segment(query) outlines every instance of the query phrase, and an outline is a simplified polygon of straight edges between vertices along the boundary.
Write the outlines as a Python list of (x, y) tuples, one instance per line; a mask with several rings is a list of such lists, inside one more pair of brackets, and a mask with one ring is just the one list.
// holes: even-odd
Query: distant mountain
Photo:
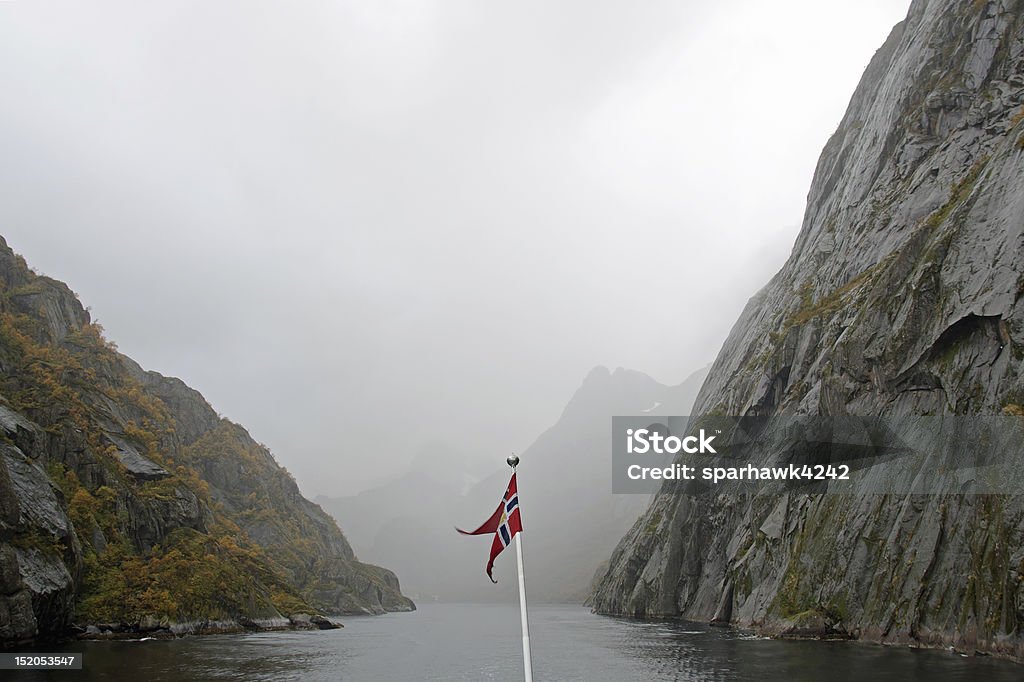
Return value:
[[(434, 512), (451, 504), (451, 500), (461, 498), (484, 478), (485, 472), (480, 468), (481, 457), (474, 458), (463, 452), (456, 446), (434, 441), (421, 446), (404, 472), (355, 495), (341, 497), (317, 496), (314, 501), (337, 519), (344, 519), (346, 537), (365, 557), (376, 557), (378, 553), (375, 546), (384, 526), (393, 526), (399, 518), (409, 527), (416, 526), (418, 519), (430, 509)], [(425, 495), (429, 495), (429, 505), (419, 504)], [(405, 587), (412, 595), (417, 590), (406, 583)]]
[(202, 396), (179, 380), (141, 369), (133, 360), (117, 352), (65, 284), (33, 273), (0, 237), (0, 643), (61, 636), (75, 624), (111, 631), (193, 631), (287, 625), (311, 620), (298, 614), (367, 613), (413, 609), (391, 571), (359, 562), (334, 520), (301, 495), (292, 477), (242, 427), (219, 417)]
[[(611, 416), (629, 414), (687, 414), (707, 371), (699, 371), (678, 386), (666, 386), (639, 372), (599, 367), (589, 373), (556, 422), (522, 453), (519, 479), (530, 590), (533, 600), (582, 602), (589, 591), (592, 575), (646, 505), (646, 495), (611, 495)], [(327, 511), (344, 520), (346, 531), (362, 556), (395, 567), (403, 576), (406, 590), (416, 598), (455, 601), (513, 599), (515, 587), (514, 558), (503, 555), (495, 568), (500, 585), (492, 586), (483, 573), (490, 540), (456, 535), (452, 526), (471, 527), (483, 521), (496, 506), (510, 473), (503, 460), (507, 453), (496, 452), (491, 475), (466, 490), (464, 482), (476, 476), (462, 467), (447, 470), (437, 466), (424, 467), (359, 495), (341, 498), (316, 498)]]

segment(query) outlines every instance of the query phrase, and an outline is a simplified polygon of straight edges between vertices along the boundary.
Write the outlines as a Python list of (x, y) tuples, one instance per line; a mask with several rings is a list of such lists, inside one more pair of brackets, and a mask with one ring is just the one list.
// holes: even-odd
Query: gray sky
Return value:
[(908, 5), (908, 0), (677, 2), (382, 0), (361, 2), (164, 2), (0, 3), (0, 232), (37, 270), (68, 282), (121, 349), (146, 367), (181, 377), (270, 447), (309, 495), (349, 493), (401, 469), (426, 441), (443, 441), (500, 463), (509, 449), (523, 449), (553, 421), (592, 365), (629, 366), (672, 384), (712, 359), (744, 303), (781, 265), (792, 245), (819, 150), (836, 127), (863, 69)]

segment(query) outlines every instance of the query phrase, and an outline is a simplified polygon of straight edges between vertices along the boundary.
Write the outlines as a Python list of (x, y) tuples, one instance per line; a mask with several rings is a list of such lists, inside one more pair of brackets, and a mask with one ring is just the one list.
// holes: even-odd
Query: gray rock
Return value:
[(7, 466), (5, 457), (0, 454), (0, 540), (6, 539), (18, 527), (21, 516), (21, 512), (17, 494)]
[(39, 631), (33, 610), (32, 595), (29, 591), (23, 589), (9, 595), (0, 595), (0, 641), (20, 641), (27, 640), (37, 635)]
[(70, 625), (75, 591), (75, 583), (72, 575), (62, 556), (34, 548), (25, 550), (16, 548), (20, 575), (27, 592), (31, 593), (32, 610), (41, 634), (60, 634)]
[[(40, 318), (45, 324), (49, 337), (55, 342), (62, 342), (72, 331), (80, 328), (89, 322), (89, 314), (65, 284), (44, 276), (37, 276), (26, 286), (10, 293), (9, 300), (13, 308), (20, 313)], [(8, 263), (2, 263), (0, 269), (9, 270), (18, 268), (2, 267)]]
[(101, 529), (97, 527), (93, 527), (91, 535), (91, 544), (93, 549), (98, 555), (102, 555), (106, 551), (107, 545), (106, 539)]
[(59, 538), (68, 535), (70, 526), (62, 504), (58, 499), (57, 494), (48, 476), (38, 465), (27, 458), (18, 448), (5, 444), (0, 444), (0, 456), (6, 467), (19, 507), (21, 524), (38, 527)]
[(0, 404), (0, 428), (9, 435), (17, 434), (18, 430), (30, 431), (34, 431), (38, 428), (31, 422), (5, 405)]
[[(774, 415), (845, 415), (992, 414), (1021, 409), (1024, 380), (1024, 129), (1019, 114), (1024, 97), (1024, 21), (1008, 2), (968, 3), (955, 0), (914, 0), (907, 15), (872, 59), (841, 123), (819, 159), (800, 236), (786, 265), (747, 305), (729, 335), (697, 399), (695, 414)], [(979, 496), (785, 495), (766, 487), (760, 493), (660, 494), (615, 551), (591, 601), (603, 613), (709, 619), (728, 614), (730, 621), (782, 634), (849, 634), (871, 640), (948, 646), (1024, 657), (1024, 601), (1020, 562), (1024, 554), (1024, 498)], [(657, 534), (642, 532), (652, 519), (660, 521)]]
[(169, 472), (149, 459), (140, 454), (136, 448), (123, 439), (107, 433), (108, 438), (117, 449), (115, 455), (124, 468), (138, 480), (156, 480), (170, 476)]
[(401, 594), (397, 577), (386, 569), (352, 560), (337, 557), (321, 559), (315, 567), (316, 586), (310, 595), (315, 603), (323, 605), (326, 611), (337, 614), (378, 614), (386, 612), (407, 611), (415, 610), (415, 603)]
[(20, 575), (20, 570), (15, 549), (8, 545), (0, 545), (0, 595), (9, 595), (14, 593), (23, 588)]
[(311, 617), (310, 622), (320, 630), (325, 630), (338, 629), (343, 626), (322, 615), (315, 615)]

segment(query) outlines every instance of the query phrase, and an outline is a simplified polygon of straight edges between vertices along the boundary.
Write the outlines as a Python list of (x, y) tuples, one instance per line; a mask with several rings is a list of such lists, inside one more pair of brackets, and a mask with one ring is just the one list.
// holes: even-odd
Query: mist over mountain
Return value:
[[(596, 367), (586, 376), (557, 421), (522, 452), (518, 476), (531, 597), (538, 601), (582, 602), (588, 594), (595, 571), (649, 501), (646, 495), (611, 495), (611, 416), (626, 414), (683, 415), (689, 411), (708, 368), (697, 371), (677, 386), (664, 386), (641, 372)], [(402, 576), (404, 590), (417, 599), (497, 601), (515, 599), (514, 560), (505, 555), (495, 564), (499, 585), (490, 584), (483, 572), (491, 539), (459, 536), (452, 527), (473, 528), (493, 512), (510, 475), (503, 459), (510, 453), (495, 452), (490, 474), (481, 480), (471, 463), (481, 460), (452, 448), (423, 451), (409, 472), (387, 483), (352, 496), (338, 498), (318, 497), (317, 502), (339, 520), (361, 558), (393, 567)]]
[(524, 448), (554, 420), (580, 378), (595, 364), (630, 367), (672, 384), (711, 360), (750, 293), (782, 265), (795, 234), (816, 157), (871, 54), (910, 0), (814, 0), (703, 2), (692, 0), (535, 0), (515, 4), (458, 0), (387, 0), (293, 3), (251, 0), (83, 3), (0, 2), (0, 188), (0, 231), (39, 271), (72, 283), (122, 350), (147, 368), (181, 378), (273, 450), (308, 495), (352, 495), (401, 472), (425, 441), (445, 441), (457, 422), (461, 445), (474, 453)]

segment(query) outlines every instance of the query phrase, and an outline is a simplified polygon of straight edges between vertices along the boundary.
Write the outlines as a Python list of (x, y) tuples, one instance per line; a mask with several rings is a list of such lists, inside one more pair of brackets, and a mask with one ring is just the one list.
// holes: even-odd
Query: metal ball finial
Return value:
[(519, 462), (519, 457), (513, 454), (513, 455), (509, 456), (506, 461), (507, 461), (508, 465), (514, 469), (516, 468)]

